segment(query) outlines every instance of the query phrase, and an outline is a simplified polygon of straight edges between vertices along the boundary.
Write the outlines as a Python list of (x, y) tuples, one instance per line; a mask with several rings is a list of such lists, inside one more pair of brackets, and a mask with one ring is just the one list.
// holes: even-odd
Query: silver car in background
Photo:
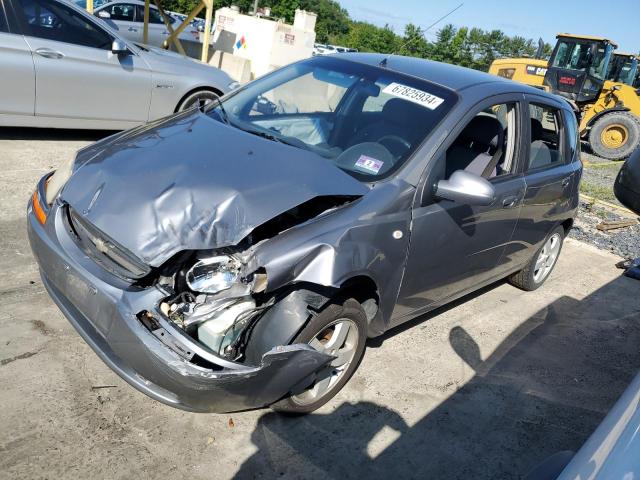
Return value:
[(69, 2), (54, 0), (0, 0), (0, 63), (2, 67), (0, 78), (0, 126), (20, 126), (61, 128), (125, 129), (151, 121), (215, 98), (232, 90), (238, 84), (223, 71), (171, 52), (130, 42), (108, 27), (104, 22)]
[[(94, 10), (94, 15), (104, 20), (122, 36), (126, 39), (138, 43), (143, 43), (144, 2), (135, 0), (113, 1), (102, 5)], [(164, 22), (159, 9), (151, 5), (149, 11), (149, 17), (148, 38), (146, 44), (161, 47), (170, 33)], [(199, 42), (199, 32), (194, 26), (190, 25), (177, 37), (182, 41), (193, 42)], [(171, 23), (173, 29), (177, 29), (181, 22), (177, 21), (174, 17), (167, 12), (167, 17)]]

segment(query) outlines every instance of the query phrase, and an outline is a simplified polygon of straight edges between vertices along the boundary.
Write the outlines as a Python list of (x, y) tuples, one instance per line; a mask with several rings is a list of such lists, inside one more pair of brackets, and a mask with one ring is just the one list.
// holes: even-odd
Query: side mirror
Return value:
[(494, 202), (495, 198), (495, 191), (492, 185), (489, 181), (478, 175), (461, 170), (457, 170), (452, 174), (448, 180), (440, 180), (436, 186), (435, 197), (455, 201), (463, 204), (483, 206), (487, 206)]
[(615, 85), (611, 87), (611, 91), (619, 91), (621, 88), (621, 86), (619, 85)]
[(98, 17), (106, 19), (110, 19), (111, 17), (111, 16), (109, 12), (105, 10), (102, 10), (97, 13), (97, 15)]
[(113, 40), (111, 49), (112, 53), (119, 55), (126, 55), (130, 53), (126, 43), (121, 40), (117, 39)]

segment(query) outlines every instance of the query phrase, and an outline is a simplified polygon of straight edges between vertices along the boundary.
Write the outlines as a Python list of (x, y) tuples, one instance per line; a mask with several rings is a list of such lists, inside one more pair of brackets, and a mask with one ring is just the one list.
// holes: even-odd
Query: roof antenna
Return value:
[[(393, 55), (407, 46), (417, 39), (417, 37), (409, 40), (403, 44), (397, 49), (383, 58), (379, 63), (378, 66), (383, 68), (387, 66), (388, 59)], [(457, 10), (461, 8), (464, 4), (463, 2), (430, 25), (424, 30), (420, 33), (424, 34), (434, 26), (452, 14)]]

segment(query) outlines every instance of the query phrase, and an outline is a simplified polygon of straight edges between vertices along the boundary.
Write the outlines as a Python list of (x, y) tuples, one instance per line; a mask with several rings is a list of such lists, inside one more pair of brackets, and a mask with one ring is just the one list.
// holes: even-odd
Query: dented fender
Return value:
[(347, 207), (282, 233), (273, 238), (258, 245), (248, 253), (246, 271), (255, 271), (263, 267), (267, 274), (267, 291), (272, 292), (288, 285), (306, 283), (329, 287), (338, 288), (350, 279), (359, 276), (368, 277), (376, 284), (380, 303), (379, 325), (371, 325), (369, 335), (373, 336), (383, 332), (382, 325), (388, 324), (399, 290), (409, 245), (411, 224), (411, 206), (416, 188), (400, 180), (395, 179), (375, 186), (377, 195), (365, 196)]

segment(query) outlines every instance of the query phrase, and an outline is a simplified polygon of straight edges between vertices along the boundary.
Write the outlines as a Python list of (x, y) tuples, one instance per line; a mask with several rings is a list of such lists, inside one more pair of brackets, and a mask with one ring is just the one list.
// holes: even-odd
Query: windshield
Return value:
[(634, 80), (637, 72), (638, 62), (635, 58), (628, 58), (623, 64), (618, 75), (617, 81), (629, 85), (633, 85)]
[(277, 141), (310, 151), (327, 159), (355, 177), (364, 181), (372, 181), (385, 177), (400, 167), (416, 149), (456, 102), (455, 93), (443, 87), (380, 68), (329, 57), (314, 58), (288, 66), (253, 82), (224, 100), (222, 109), (214, 103), (210, 114), (233, 126), (273, 141)]
[(552, 66), (563, 69), (579, 71), (587, 71), (590, 75), (602, 80), (605, 78), (613, 49), (611, 45), (606, 45), (600, 42), (595, 44), (595, 49), (593, 43), (564, 39), (558, 41)]

